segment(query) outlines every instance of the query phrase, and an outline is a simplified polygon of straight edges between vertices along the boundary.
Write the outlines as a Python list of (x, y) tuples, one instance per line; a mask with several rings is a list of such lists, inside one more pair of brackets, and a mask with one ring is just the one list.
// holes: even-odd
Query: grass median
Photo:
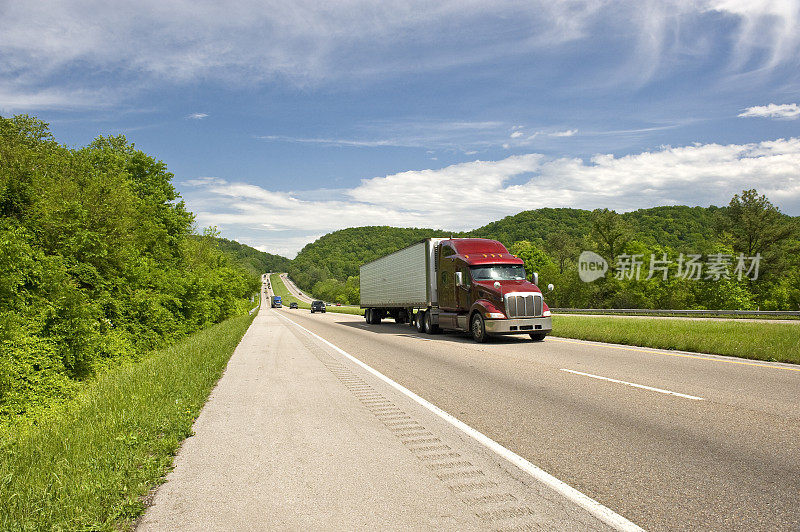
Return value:
[(609, 318), (553, 315), (553, 336), (647, 347), (734, 356), (751, 359), (800, 364), (800, 325), (793, 323), (759, 323), (736, 321), (710, 321), (694, 320), (625, 318), (613, 317)]
[(237, 345), (252, 321), (252, 316), (240, 316), (205, 329), (168, 348), (155, 352), (141, 361), (111, 370), (86, 387), (77, 398), (31, 427), (5, 442), (0, 449), (0, 530), (128, 530), (144, 508), (144, 498), (152, 487), (158, 484), (171, 466), (174, 455), (182, 441), (191, 434), (191, 427)]
[[(270, 274), (270, 283), (274, 294), (281, 297), (283, 306), (286, 307), (293, 302), (297, 302), (299, 307), (303, 309), (310, 309), (310, 304), (306, 302), (302, 301), (291, 295), (285, 284), (278, 274)], [(325, 311), (357, 315), (364, 315), (364, 310), (357, 307), (346, 306), (328, 306)]]

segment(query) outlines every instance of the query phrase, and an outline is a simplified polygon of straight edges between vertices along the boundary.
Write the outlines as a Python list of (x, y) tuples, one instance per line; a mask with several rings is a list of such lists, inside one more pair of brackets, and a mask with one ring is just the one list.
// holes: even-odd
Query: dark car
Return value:
[(311, 302), (311, 313), (317, 312), (321, 312), (325, 313), (326, 309), (325, 305), (322, 301), (316, 300)]
[(291, 302), (289, 308), (292, 309), (297, 309), (298, 307), (298, 306), (297, 302)]

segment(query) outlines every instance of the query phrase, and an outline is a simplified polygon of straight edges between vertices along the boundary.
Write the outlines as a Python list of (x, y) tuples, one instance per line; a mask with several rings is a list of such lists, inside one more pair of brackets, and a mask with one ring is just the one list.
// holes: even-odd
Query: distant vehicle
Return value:
[(296, 302), (291, 302), (289, 308), (292, 309), (297, 309), (298, 307), (298, 303)]
[(338, 302), (334, 305), (338, 307), (341, 306), (342, 306), (340, 302), (339, 304)]
[(271, 307), (274, 308), (280, 308), (282, 307), (282, 303), (281, 296), (272, 296), (271, 301)]
[(316, 300), (311, 302), (311, 313), (318, 312), (326, 313), (326, 308), (325, 303), (322, 302), (322, 301)]
[(433, 334), (444, 328), (469, 332), (475, 341), (484, 342), (489, 336), (508, 334), (529, 334), (532, 340), (541, 341), (552, 331), (551, 313), (537, 284), (539, 274), (533, 273), (533, 283), (527, 280), (523, 260), (512, 255), (499, 241), (474, 238), (430, 238), (363, 265), (360, 269), (360, 306), (365, 309), (366, 323), (377, 324), (385, 317), (393, 317), (397, 323), (412, 323), (418, 331)]

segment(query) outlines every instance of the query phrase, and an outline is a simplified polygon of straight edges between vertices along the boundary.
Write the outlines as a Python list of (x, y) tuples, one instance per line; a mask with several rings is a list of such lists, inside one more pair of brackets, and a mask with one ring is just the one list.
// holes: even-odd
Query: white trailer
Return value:
[(443, 238), (430, 238), (363, 265), (360, 269), (360, 308), (370, 308), (397, 309), (397, 313), (389, 311), (400, 321), (408, 321), (405, 309), (414, 308), (427, 308), (438, 304), (436, 265), (436, 252), (438, 244)]

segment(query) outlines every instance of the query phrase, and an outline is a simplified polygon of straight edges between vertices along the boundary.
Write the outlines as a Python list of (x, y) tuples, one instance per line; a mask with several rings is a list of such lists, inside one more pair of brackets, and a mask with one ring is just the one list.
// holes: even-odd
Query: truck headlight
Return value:
[(551, 311), (549, 310), (547, 310), (543, 312), (543, 317), (550, 317), (551, 315)]
[(505, 317), (506, 316), (502, 313), (496, 312), (489, 312), (485, 313), (485, 318), (496, 319), (504, 319)]

